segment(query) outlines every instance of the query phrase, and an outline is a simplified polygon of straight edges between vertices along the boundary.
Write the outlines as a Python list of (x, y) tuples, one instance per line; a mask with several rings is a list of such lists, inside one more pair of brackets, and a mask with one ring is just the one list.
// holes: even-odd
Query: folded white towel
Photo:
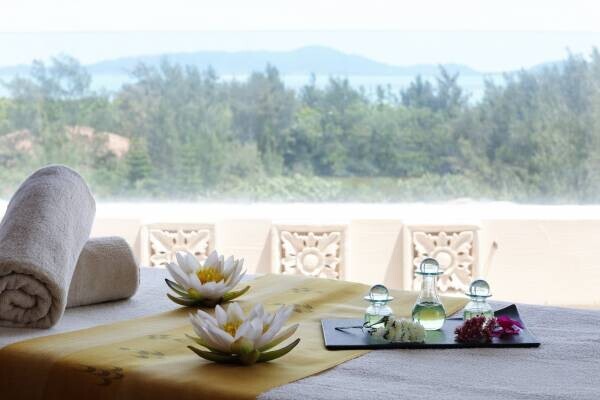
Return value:
[(95, 213), (95, 201), (86, 183), (78, 173), (64, 166), (48, 166), (37, 171), (24, 181), (10, 201), (0, 227), (0, 326), (47, 328), (55, 324), (63, 314), (67, 303), (67, 295), (78, 258), (89, 236)]
[(139, 269), (131, 248), (123, 238), (117, 237), (104, 237), (89, 239), (81, 253), (69, 289), (67, 307), (72, 307), (128, 298), (134, 295), (139, 285)]

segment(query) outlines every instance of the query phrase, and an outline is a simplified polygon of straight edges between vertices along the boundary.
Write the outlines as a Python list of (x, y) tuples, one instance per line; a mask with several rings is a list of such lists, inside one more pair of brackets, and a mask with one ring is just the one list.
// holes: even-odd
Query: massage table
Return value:
[[(527, 326), (543, 344), (539, 348), (431, 350), (377, 350), (339, 365), (327, 371), (274, 389), (262, 394), (259, 399), (444, 399), (476, 400), (483, 399), (585, 399), (596, 400), (600, 398), (600, 311), (524, 305), (518, 304), (519, 311)], [(156, 314), (180, 307), (167, 299), (164, 278), (168, 276), (167, 270), (157, 268), (142, 268), (140, 289), (135, 296), (127, 300), (67, 309), (59, 323), (51, 329), (26, 329), (0, 328), (0, 347), (35, 337), (50, 335)], [(491, 302), (495, 308), (504, 304)]]

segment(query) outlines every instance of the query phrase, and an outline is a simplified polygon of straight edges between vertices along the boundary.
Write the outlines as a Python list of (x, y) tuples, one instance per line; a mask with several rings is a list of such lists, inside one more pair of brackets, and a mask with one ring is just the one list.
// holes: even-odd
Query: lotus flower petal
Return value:
[(241, 271), (241, 267), (237, 266), (232, 266), (229, 270), (229, 276), (225, 271), (224, 274), (226, 276), (225, 283), (229, 286), (233, 280), (240, 275)]
[(230, 351), (230, 347), (233, 342), (233, 337), (226, 332), (219, 328), (215, 326), (211, 325), (206, 325), (205, 329), (211, 336), (215, 342), (216, 346), (215, 347), (225, 352)]
[(167, 269), (177, 284), (178, 284), (184, 288), (186, 288), (189, 286), (188, 279), (186, 275), (177, 264), (173, 263), (170, 263), (166, 265)]
[(231, 255), (225, 262), (223, 269), (223, 274), (227, 276), (229, 276), (234, 269), (240, 264), (239, 261), (234, 259)]
[(261, 347), (273, 340), (275, 336), (281, 329), (283, 325), (282, 321), (277, 320), (271, 325), (270, 325), (266, 331), (262, 336), (257, 342), (257, 347)]
[(220, 351), (227, 353), (229, 353), (229, 346), (224, 345), (222, 341), (211, 332), (210, 332), (206, 326), (196, 326), (195, 332), (197, 333), (200, 338), (204, 341), (212, 348), (218, 349)]
[(246, 286), (246, 287), (240, 290), (227, 292), (228, 293), (224, 294), (222, 298), (224, 302), (230, 301), (246, 293), (250, 288), (250, 286)]
[(166, 278), (165, 281), (168, 286), (177, 294), (181, 296), (187, 297), (189, 294), (181, 285)]
[(225, 261), (223, 265), (223, 271), (225, 271), (229, 269), (233, 266), (235, 261), (233, 256), (229, 256)]
[(245, 336), (254, 342), (255, 344), (260, 338), (262, 334), (263, 328), (262, 322), (258, 319), (252, 319), (250, 325), (249, 333)]
[(282, 331), (278, 334), (269, 342), (268, 342), (259, 348), (260, 351), (265, 351), (270, 349), (275, 346), (276, 346), (286, 340), (294, 334), (299, 326), (299, 324), (296, 324), (289, 327)]
[(207, 258), (204, 263), (204, 266), (209, 266), (216, 265), (217, 261), (218, 263), (219, 256), (216, 250), (212, 252), (211, 252)]
[(227, 314), (230, 321), (232, 320), (243, 321), (244, 319), (244, 315), (243, 311), (239, 305), (238, 303), (233, 303), (228, 307), (227, 312)]
[(230, 355), (225, 355), (208, 351), (204, 351), (196, 348), (192, 346), (188, 346), (188, 348), (201, 357), (207, 360), (220, 363), (238, 363), (239, 361), (236, 356)]
[(187, 261), (187, 266), (189, 267), (189, 271), (190, 273), (196, 271), (199, 267), (200, 269), (200, 264), (197, 258), (192, 254), (188, 252), (184, 252), (184, 256), (186, 261)]
[(298, 337), (297, 339), (288, 345), (280, 349), (269, 352), (263, 353), (260, 355), (258, 361), (261, 362), (271, 361), (275, 359), (279, 358), (288, 353), (293, 349), (299, 344), (300, 340)]
[(176, 255), (177, 264), (182, 271), (187, 274), (193, 273), (193, 269), (191, 265), (190, 266), (186, 257), (186, 253), (182, 252), (176, 252), (175, 257)]
[(251, 325), (250, 321), (246, 320), (239, 327), (234, 338), (236, 340), (242, 337), (245, 337), (249, 335), (251, 327)]
[(203, 284), (201, 288), (202, 292), (206, 297), (211, 298), (219, 298), (223, 296), (228, 290), (224, 284), (216, 282), (208, 282)]
[(196, 274), (193, 273), (188, 275), (188, 282), (190, 286), (190, 288), (192, 288), (196, 290), (200, 293), (204, 292), (203, 291), (203, 286), (201, 282)]
[(228, 314), (220, 305), (216, 305), (215, 310), (215, 316), (219, 327), (223, 327), (228, 321)]
[(267, 330), (257, 343), (257, 347), (261, 347), (270, 342), (274, 337), (281, 329), (289, 317), (293, 309), (290, 305), (279, 309), (275, 314), (270, 325)]
[(197, 314), (190, 314), (195, 318), (196, 318), (201, 321), (203, 320), (213, 323), (211, 324), (217, 325), (217, 320), (211, 315), (202, 310), (197, 310)]
[(227, 282), (227, 287), (232, 288), (234, 287), (242, 280), (246, 273), (246, 271), (242, 272), (241, 272), (237, 270), (230, 276), (233, 276), (233, 278), (230, 278), (228, 284)]
[(169, 293), (167, 293), (167, 297), (173, 301), (174, 302), (183, 306), (190, 307), (195, 305), (197, 301), (197, 300), (190, 298), (177, 297), (172, 295)]
[(204, 330), (203, 325), (192, 322), (192, 326), (194, 331), (198, 337), (203, 338), (206, 342), (206, 337), (207, 335), (205, 331)]

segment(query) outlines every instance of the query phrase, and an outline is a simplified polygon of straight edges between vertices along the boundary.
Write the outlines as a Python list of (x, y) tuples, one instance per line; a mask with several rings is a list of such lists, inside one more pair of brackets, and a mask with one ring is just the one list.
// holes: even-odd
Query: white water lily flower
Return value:
[(299, 339), (280, 349), (267, 352), (290, 337), (297, 331), (298, 323), (283, 330), (281, 330), (293, 311), (293, 306), (283, 306), (273, 313), (266, 313), (262, 304), (257, 304), (246, 317), (238, 303), (231, 303), (225, 311), (219, 304), (215, 308), (215, 315), (213, 316), (201, 310), (194, 314), (190, 314), (190, 321), (198, 338), (191, 338), (210, 351), (205, 351), (189, 346), (198, 355), (206, 359), (217, 362), (239, 362), (245, 364), (268, 361), (278, 358), (288, 353), (299, 343)]
[(213, 251), (202, 265), (190, 252), (176, 252), (177, 263), (168, 263), (167, 268), (175, 282), (166, 280), (168, 285), (181, 297), (176, 297), (169, 294), (169, 298), (178, 303), (186, 306), (199, 305), (212, 305), (238, 297), (247, 291), (249, 287), (237, 292), (232, 292), (233, 288), (239, 283), (245, 274), (243, 270), (243, 259), (238, 260), (231, 256), (225, 260), (223, 256), (219, 256), (218, 251)]

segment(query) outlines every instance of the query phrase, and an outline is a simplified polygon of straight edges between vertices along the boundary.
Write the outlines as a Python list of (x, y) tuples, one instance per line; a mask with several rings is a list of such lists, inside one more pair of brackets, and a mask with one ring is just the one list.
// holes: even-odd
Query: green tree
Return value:
[(270, 174), (279, 174), (283, 172), (283, 153), (289, 144), (290, 138), (290, 130), (295, 110), (295, 96), (293, 91), (286, 89), (276, 68), (268, 65), (264, 73), (253, 73), (244, 85), (233, 85), (231, 93), (233, 116), (233, 127), (236, 137), (243, 142), (256, 142), (265, 170)]
[(131, 148), (126, 157), (127, 175), (128, 184), (132, 187), (136, 188), (148, 181), (152, 176), (153, 167), (152, 166), (152, 162), (147, 149), (145, 142), (141, 140), (137, 140), (131, 143)]

